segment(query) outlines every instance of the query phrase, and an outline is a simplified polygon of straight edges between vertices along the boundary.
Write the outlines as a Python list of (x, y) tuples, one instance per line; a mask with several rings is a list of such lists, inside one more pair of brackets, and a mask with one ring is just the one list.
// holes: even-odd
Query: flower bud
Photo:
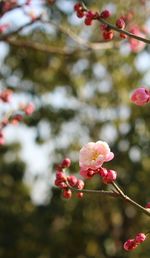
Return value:
[(78, 180), (76, 186), (77, 189), (82, 190), (84, 188), (84, 184), (83, 180), (79, 179)]
[(73, 187), (77, 184), (78, 180), (74, 175), (70, 175), (72, 176), (68, 176), (67, 178), (69, 185)]
[(103, 181), (106, 185), (107, 184), (111, 183), (116, 180), (117, 176), (117, 172), (113, 170), (108, 170), (108, 171), (107, 175), (103, 177)]
[(69, 189), (65, 189), (63, 192), (63, 197), (66, 199), (70, 199), (72, 196), (72, 191)]
[(136, 243), (139, 244), (145, 241), (146, 237), (147, 236), (143, 233), (138, 233), (135, 238)]
[(147, 88), (142, 87), (141, 88), (135, 89), (132, 94), (131, 97), (131, 102), (135, 103), (137, 105), (141, 106), (149, 102), (150, 100), (150, 94), (149, 90), (145, 89)]
[(70, 167), (71, 163), (71, 160), (69, 158), (65, 158), (62, 162), (61, 164), (62, 168), (66, 168)]
[(136, 239), (129, 239), (124, 243), (123, 247), (126, 251), (130, 251), (135, 249), (138, 245), (135, 240)]
[(110, 17), (111, 14), (109, 10), (105, 9), (107, 10), (102, 11), (100, 15), (100, 18), (104, 19), (108, 19), (106, 18)]

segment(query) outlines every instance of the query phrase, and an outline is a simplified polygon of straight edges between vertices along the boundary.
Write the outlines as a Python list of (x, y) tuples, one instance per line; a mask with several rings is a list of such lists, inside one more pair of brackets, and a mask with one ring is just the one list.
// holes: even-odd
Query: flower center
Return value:
[(92, 160), (95, 160), (93, 161), (97, 160), (97, 159), (99, 156), (99, 152), (98, 151), (94, 151), (92, 155)]

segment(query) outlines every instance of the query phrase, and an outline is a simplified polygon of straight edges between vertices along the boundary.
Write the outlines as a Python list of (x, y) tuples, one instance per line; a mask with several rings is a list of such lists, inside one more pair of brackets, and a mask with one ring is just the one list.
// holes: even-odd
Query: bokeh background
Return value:
[[(143, 85), (150, 88), (150, 48), (148, 44), (140, 53), (132, 53), (127, 41), (119, 41), (117, 34), (114, 41), (101, 44), (102, 39), (98, 22), (91, 27), (86, 27), (83, 21), (76, 17), (73, 10), (74, 0), (58, 0), (52, 5), (39, 0), (33, 0), (32, 10), (38, 15), (42, 11), (46, 24), (37, 23), (25, 29), (12, 39), (42, 44), (46, 51), (40, 51), (25, 47), (14, 46), (5, 42), (0, 43), (0, 88), (13, 88), (14, 94), (11, 105), (0, 103), (1, 113), (17, 106), (19, 102), (32, 101), (36, 106), (36, 110), (33, 115), (17, 127), (9, 126), (5, 131), (6, 144), (0, 147), (0, 258), (123, 258), (140, 257), (149, 258), (150, 248), (150, 240), (145, 241), (141, 246), (131, 253), (123, 250), (123, 242), (130, 238), (134, 237), (136, 233), (149, 231), (149, 218), (121, 200), (97, 195), (85, 195), (82, 200), (75, 197), (68, 201), (62, 198), (60, 190), (53, 186), (55, 174), (55, 164), (61, 161), (64, 157), (72, 158), (71, 174), (77, 174), (79, 170), (78, 159), (78, 153), (83, 144), (92, 141), (102, 140), (107, 141), (115, 155), (115, 159), (107, 165), (118, 172), (118, 183), (128, 195), (144, 206), (150, 199), (149, 177), (150, 171), (150, 116), (149, 105), (138, 107), (130, 103), (129, 98), (132, 90)], [(111, 19), (112, 23), (121, 15), (131, 12), (134, 14), (131, 23), (149, 27), (149, 19), (150, 8), (149, 1), (131, 0), (90, 1), (86, 1), (87, 6), (97, 10), (110, 9), (114, 15)], [(25, 23), (27, 18), (22, 9), (9, 13), (4, 19), (10, 22), (13, 29)], [(96, 189), (107, 189), (96, 176), (95, 178), (86, 182), (87, 188)], [(97, 48), (89, 47), (88, 42), (98, 43)], [(5, 22), (1, 18), (1, 23)]]

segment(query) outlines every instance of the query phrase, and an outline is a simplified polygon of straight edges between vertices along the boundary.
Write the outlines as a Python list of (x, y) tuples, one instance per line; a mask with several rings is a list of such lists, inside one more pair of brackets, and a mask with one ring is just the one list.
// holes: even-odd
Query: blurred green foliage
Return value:
[[(37, 139), (38, 144), (44, 144), (44, 140), (39, 133), (39, 124), (47, 121), (51, 129), (49, 139), (57, 142), (53, 147), (53, 155), (51, 159), (51, 176), (53, 176), (54, 164), (60, 161), (67, 155), (72, 158), (73, 162), (71, 169), (74, 173), (78, 172), (78, 153), (82, 145), (89, 141), (106, 140), (115, 154), (115, 159), (107, 165), (118, 172), (118, 182), (127, 194), (144, 206), (149, 199), (150, 194), (149, 181), (150, 126), (149, 117), (149, 106), (139, 107), (132, 105), (129, 100), (129, 96), (132, 90), (144, 83), (149, 70), (137, 69), (137, 60), (144, 53), (149, 55), (149, 46), (145, 47), (144, 51), (136, 55), (126, 51), (126, 43), (122, 43), (120, 48), (104, 49), (96, 51), (86, 50), (71, 38), (51, 24), (51, 31), (40, 25), (35, 27), (26, 35), (19, 35), (18, 39), (33, 41), (61, 48), (71, 46), (76, 51), (66, 56), (58, 53), (44, 53), (26, 48), (19, 48), (9, 45), (9, 52), (4, 61), (0, 76), (3, 84), (12, 88), (18, 95), (23, 92), (37, 102), (37, 109), (33, 116), (26, 121), (28, 125), (37, 128)], [(74, 198), (68, 201), (62, 199), (60, 191), (55, 188), (49, 190), (52, 195), (49, 202), (42, 205), (35, 205), (31, 200), (29, 187), (23, 182), (26, 166), (19, 157), (20, 148), (18, 144), (0, 147), (0, 257), (13, 258), (127, 258), (149, 258), (150, 247), (148, 239), (132, 253), (123, 251), (122, 246), (124, 241), (135, 236), (140, 231), (149, 232), (149, 219), (123, 201), (102, 196), (92, 195), (87, 195), (81, 200)], [(65, 26), (82, 38), (97, 42), (101, 40), (98, 23), (91, 28), (85, 27), (81, 21), (80, 25), (73, 14), (73, 1), (58, 1), (53, 7), (45, 6), (49, 15), (49, 20)], [(140, 1), (131, 0), (125, 1), (85, 1), (89, 7), (101, 10), (108, 4), (114, 11), (114, 17), (125, 14), (130, 10), (134, 13), (133, 23), (142, 24), (147, 21), (148, 17), (145, 8)], [(95, 189), (104, 188), (98, 177), (87, 183), (87, 187)], [(18, 84), (11, 80), (12, 76), (18, 77)], [(50, 101), (45, 101), (45, 96), (51, 95)], [(66, 139), (65, 144), (61, 144), (61, 139)], [(9, 159), (13, 154), (13, 160)], [(56, 103), (56, 94), (58, 98)]]

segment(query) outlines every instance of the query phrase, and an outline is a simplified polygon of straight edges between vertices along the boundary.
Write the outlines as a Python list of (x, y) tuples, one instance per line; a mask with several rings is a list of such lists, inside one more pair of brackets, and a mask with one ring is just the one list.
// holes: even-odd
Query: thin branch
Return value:
[(108, 42), (104, 41), (96, 42), (88, 42), (82, 38), (80, 37), (72, 31), (67, 27), (63, 26), (65, 25), (58, 24), (53, 21), (46, 21), (40, 20), (45, 24), (52, 25), (56, 27), (60, 31), (65, 34), (75, 42), (79, 45), (80, 45), (90, 50), (90, 49), (93, 50), (112, 49), (110, 48), (117, 47), (115, 48), (119, 47), (120, 43), (121, 42)]
[(90, 193), (90, 194), (92, 193), (96, 193), (105, 195), (110, 196), (115, 198), (119, 198), (118, 197), (123, 199), (128, 202), (133, 206), (144, 213), (150, 217), (150, 211), (139, 204), (126, 195), (124, 193), (117, 184), (114, 181), (110, 184), (112, 184), (115, 189), (115, 190), (110, 191), (100, 190), (94, 190), (84, 189), (80, 190), (70, 186), (68, 182), (67, 183), (68, 188), (69, 188), (73, 191), (77, 192)]
[(120, 194), (116, 192), (112, 191), (102, 190), (98, 190), (84, 189), (80, 190), (76, 188), (71, 187), (69, 184), (67, 184), (69, 189), (71, 189), (73, 191), (78, 192), (89, 193), (90, 194), (92, 193), (96, 194), (94, 193), (101, 194), (113, 197), (120, 197)]
[(114, 25), (113, 25), (105, 20), (101, 18), (96, 19), (100, 22), (109, 26), (109, 28), (113, 29), (113, 30), (118, 32), (121, 33), (125, 34), (130, 37), (140, 41), (142, 41), (148, 44), (150, 44), (150, 39), (148, 39), (138, 36), (135, 34), (134, 34), (122, 29), (120, 29)]
[(14, 10), (22, 8), (26, 5), (24, 4), (20, 5), (22, 4), (18, 5), (20, 4), (16, 5), (7, 10), (8, 11), (2, 12), (0, 15), (0, 19), (2, 17), (6, 14)]
[[(6, 42), (13, 46), (23, 48), (29, 48), (34, 50), (39, 51), (46, 53), (56, 54), (65, 55), (70, 55), (77, 54), (81, 52), (81, 48), (76, 48), (76, 49), (64, 47), (60, 47), (50, 46), (42, 43), (32, 42), (24, 40), (19, 40), (11, 38), (9, 38), (5, 39), (5, 43)], [(109, 45), (104, 43), (105, 44), (99, 44), (95, 43), (95, 44), (89, 47), (82, 49), (82, 51), (96, 51), (105, 49), (109, 49), (112, 48), (112, 44)]]
[[(98, 20), (100, 23), (108, 25), (109, 28), (120, 33), (126, 34), (128, 36), (137, 40), (142, 41), (148, 44), (150, 44), (150, 39), (148, 39), (138, 36), (123, 29), (120, 29), (116, 26), (110, 23), (104, 19), (100, 18), (100, 15), (98, 15), (99, 17), (94, 20)], [(84, 11), (89, 11), (87, 7), (88, 6), (86, 6), (84, 1), (81, 1), (82, 4), (84, 9), (86, 10)]]
[(16, 47), (24, 48), (28, 48), (39, 51), (47, 53), (57, 54), (64, 55), (69, 55), (73, 52), (71, 50), (67, 48), (63, 48), (62, 46), (62, 48), (53, 46), (48, 46), (48, 45), (35, 42), (26, 41), (13, 39), (12, 38), (8, 38), (4, 41)]
[(150, 211), (139, 204), (123, 193), (123, 192), (118, 185), (114, 182), (112, 182), (112, 184), (116, 190), (117, 190), (120, 195), (120, 197), (121, 197), (126, 201), (127, 201), (132, 205), (137, 208), (144, 213), (149, 216), (150, 216)]
[(39, 16), (27, 23), (21, 26), (17, 29), (15, 31), (11, 31), (0, 36), (0, 41), (4, 41), (8, 38), (16, 34), (17, 34), (25, 28), (33, 24), (37, 21), (41, 20), (41, 15)]

